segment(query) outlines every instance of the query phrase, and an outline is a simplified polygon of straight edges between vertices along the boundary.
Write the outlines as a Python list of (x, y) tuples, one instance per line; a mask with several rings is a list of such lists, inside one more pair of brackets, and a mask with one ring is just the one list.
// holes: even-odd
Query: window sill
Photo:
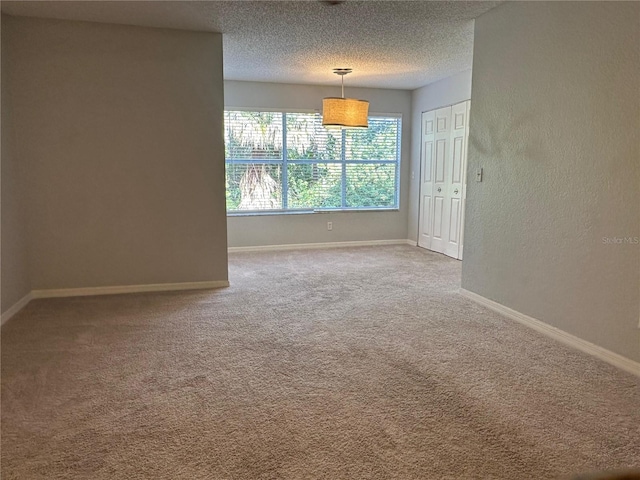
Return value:
[(239, 217), (262, 216), (289, 215), (329, 214), (330, 213), (356, 213), (389, 212), (398, 212), (400, 208), (394, 207), (389, 208), (377, 208), (355, 209), (342, 209), (320, 210), (292, 210), (286, 211), (282, 210), (276, 211), (258, 211), (236, 212), (227, 212), (227, 217)]

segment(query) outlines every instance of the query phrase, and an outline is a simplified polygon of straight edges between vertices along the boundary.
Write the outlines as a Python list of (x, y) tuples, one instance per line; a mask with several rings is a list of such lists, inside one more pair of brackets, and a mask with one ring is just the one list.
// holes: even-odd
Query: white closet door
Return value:
[(425, 248), (448, 255), (454, 258), (462, 259), (463, 245), (463, 228), (466, 193), (466, 178), (469, 129), (468, 124), (470, 102), (466, 101), (455, 105), (422, 113), (422, 134), (419, 226), (418, 245)]
[(433, 190), (432, 211), (433, 221), (431, 245), (431, 250), (442, 253), (446, 252), (449, 230), (449, 211), (450, 207), (447, 198), (447, 186), (449, 182), (450, 173), (449, 146), (451, 131), (450, 125), (451, 117), (451, 107), (446, 107), (435, 111), (435, 125), (433, 159), (432, 166)]
[(433, 196), (433, 180), (432, 176), (435, 132), (435, 111), (422, 113), (422, 140), (421, 153), (420, 208), (419, 226), (418, 245), (424, 248), (431, 249), (431, 233), (433, 225), (433, 206), (432, 202)]
[(447, 157), (446, 180), (444, 185), (445, 193), (444, 197), (446, 204), (444, 211), (447, 216), (446, 221), (442, 224), (448, 229), (442, 234), (446, 239), (443, 253), (454, 258), (460, 258), (460, 244), (462, 228), (463, 193), (465, 168), (467, 127), (467, 110), (468, 102), (462, 102), (451, 107), (449, 152)]

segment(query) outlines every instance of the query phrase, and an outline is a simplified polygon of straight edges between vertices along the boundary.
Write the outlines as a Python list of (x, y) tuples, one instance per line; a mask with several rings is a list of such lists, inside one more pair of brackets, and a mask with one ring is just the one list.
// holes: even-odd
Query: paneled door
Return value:
[(422, 112), (421, 154), (420, 187), (420, 201), (418, 246), (431, 250), (431, 245), (433, 221), (432, 215), (433, 211), (433, 186), (432, 173), (435, 133), (435, 125), (436, 111)]
[(468, 101), (451, 106), (451, 133), (450, 137), (446, 189), (446, 210), (448, 215), (447, 224), (448, 231), (445, 235), (446, 241), (444, 253), (449, 256), (462, 259), (461, 244), (463, 225), (463, 192), (466, 187), (466, 155), (468, 132), (467, 122), (468, 118)]
[(432, 167), (433, 200), (432, 215), (432, 231), (431, 250), (436, 251), (441, 253), (445, 253), (449, 228), (449, 218), (447, 192), (447, 187), (449, 178), (450, 160), (450, 135), (451, 107), (436, 110), (435, 117), (434, 149)]
[(422, 114), (421, 183), (418, 245), (425, 248), (457, 258), (462, 259), (462, 229), (464, 214), (464, 205), (466, 185), (466, 164), (468, 132), (468, 121), (469, 101)]

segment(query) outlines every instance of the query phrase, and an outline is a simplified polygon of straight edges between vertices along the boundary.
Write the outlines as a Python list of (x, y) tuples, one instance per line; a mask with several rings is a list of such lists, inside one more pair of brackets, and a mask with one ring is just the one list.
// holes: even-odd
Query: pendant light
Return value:
[(323, 99), (323, 114), (322, 125), (328, 128), (368, 128), (368, 112), (369, 102), (367, 101), (348, 98), (344, 98), (344, 76), (352, 72), (351, 68), (337, 68), (332, 71), (341, 77), (342, 83), (342, 97), (328, 97)]

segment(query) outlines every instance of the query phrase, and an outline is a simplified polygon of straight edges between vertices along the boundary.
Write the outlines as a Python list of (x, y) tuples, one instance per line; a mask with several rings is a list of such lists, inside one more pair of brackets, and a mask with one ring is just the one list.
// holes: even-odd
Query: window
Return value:
[(321, 124), (321, 116), (317, 113), (304, 113), (225, 111), (225, 144), (227, 212), (232, 213), (283, 211), (310, 211), (344, 209), (397, 209), (398, 205), (401, 118), (392, 116), (369, 116), (369, 129), (345, 130), (326, 129)]

